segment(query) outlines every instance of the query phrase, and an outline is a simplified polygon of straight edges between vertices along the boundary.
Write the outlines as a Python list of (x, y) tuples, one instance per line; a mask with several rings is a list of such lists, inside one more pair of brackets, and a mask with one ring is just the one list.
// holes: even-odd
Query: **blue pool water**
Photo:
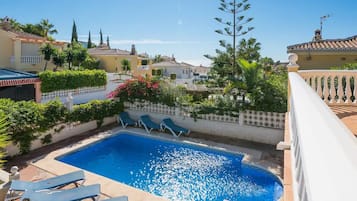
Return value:
[(132, 186), (154, 194), (162, 196), (174, 201), (204, 201), (208, 200), (217, 201), (275, 201), (279, 199), (282, 193), (282, 186), (278, 179), (270, 173), (260, 168), (241, 163), (242, 155), (224, 152), (199, 146), (195, 146), (187, 144), (174, 142), (125, 133), (108, 138), (74, 152), (67, 154), (56, 159), (58, 160)]

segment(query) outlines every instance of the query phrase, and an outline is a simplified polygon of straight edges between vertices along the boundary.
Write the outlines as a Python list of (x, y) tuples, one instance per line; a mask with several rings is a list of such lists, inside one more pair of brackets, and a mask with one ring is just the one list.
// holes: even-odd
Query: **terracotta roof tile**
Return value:
[(290, 53), (292, 52), (307, 51), (307, 50), (312, 51), (357, 51), (357, 35), (344, 39), (332, 39), (316, 41), (309, 42), (292, 45), (287, 47), (287, 52)]

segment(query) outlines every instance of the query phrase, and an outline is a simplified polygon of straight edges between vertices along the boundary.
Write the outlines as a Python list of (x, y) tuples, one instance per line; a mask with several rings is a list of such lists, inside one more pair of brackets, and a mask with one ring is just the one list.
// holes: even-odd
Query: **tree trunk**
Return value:
[(47, 70), (47, 66), (48, 62), (46, 59), (44, 70), (45, 72)]

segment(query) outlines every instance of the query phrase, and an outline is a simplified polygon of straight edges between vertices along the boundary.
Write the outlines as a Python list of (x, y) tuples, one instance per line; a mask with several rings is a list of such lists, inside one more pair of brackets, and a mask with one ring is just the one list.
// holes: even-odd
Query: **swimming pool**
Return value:
[(241, 163), (242, 155), (230, 153), (204, 147), (158, 139), (140, 135), (126, 133), (122, 133), (105, 139), (73, 152), (57, 158), (58, 160), (95, 173), (146, 191), (158, 195), (162, 196), (174, 201), (192, 200), (196, 201), (205, 200), (224, 201), (222, 200), (237, 201), (275, 201), (279, 199), (282, 193), (282, 186), (279, 180), (272, 174), (262, 169), (247, 164)]

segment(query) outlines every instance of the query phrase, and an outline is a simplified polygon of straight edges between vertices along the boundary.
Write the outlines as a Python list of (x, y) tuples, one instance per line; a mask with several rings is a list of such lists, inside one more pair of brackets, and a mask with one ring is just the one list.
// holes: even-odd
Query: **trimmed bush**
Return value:
[[(7, 115), (8, 129), (7, 129), (11, 141), (15, 144), (19, 145), (20, 151), (22, 153), (26, 153), (30, 151), (32, 141), (38, 139), (39, 135), (47, 131), (57, 125), (63, 123), (80, 122), (82, 123), (96, 120), (99, 128), (102, 124), (104, 118), (113, 116), (123, 110), (123, 103), (113, 100), (98, 100), (90, 102), (86, 104), (78, 105), (74, 106), (74, 110), (71, 112), (67, 110), (59, 100), (51, 101), (44, 104), (38, 104), (32, 101), (23, 101), (15, 102), (9, 99), (0, 99), (0, 113)], [(44, 143), (48, 143), (51, 139), (51, 137), (47, 135), (43, 140)]]
[(39, 76), (42, 83), (41, 86), (41, 90), (43, 93), (61, 90), (71, 89), (75, 89), (85, 87), (89, 87), (102, 86), (106, 85), (107, 81), (107, 77), (105, 71), (101, 70), (85, 70), (79, 71), (67, 70), (59, 71), (55, 72), (49, 71), (40, 72)]

